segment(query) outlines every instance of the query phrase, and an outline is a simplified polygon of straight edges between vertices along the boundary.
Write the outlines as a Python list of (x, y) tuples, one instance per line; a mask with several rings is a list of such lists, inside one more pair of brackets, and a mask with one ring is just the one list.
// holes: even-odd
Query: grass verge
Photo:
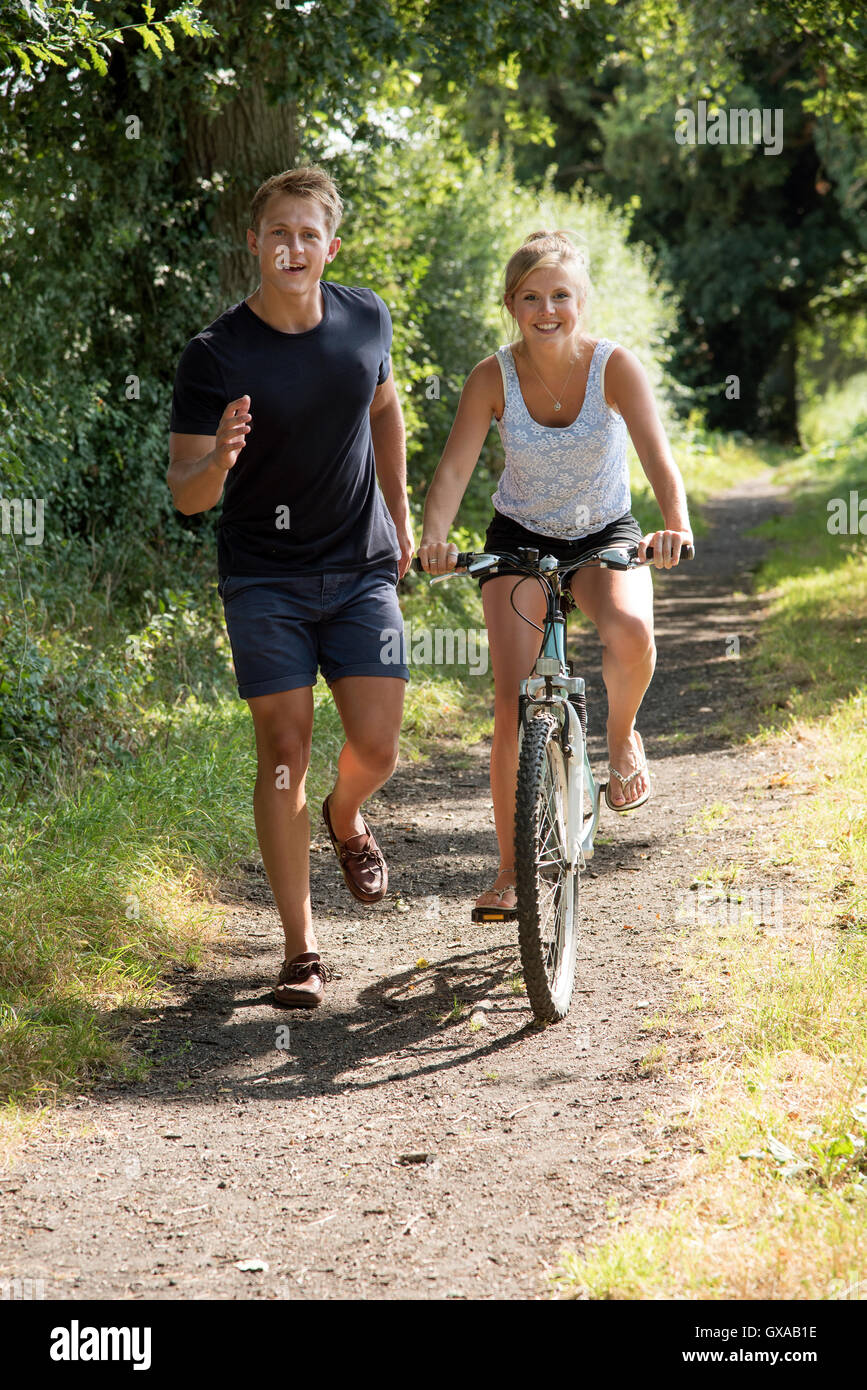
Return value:
[[(203, 635), (212, 680), (207, 699), (185, 692), (183, 703), (175, 703), (177, 671), (158, 670), (136, 710), (136, 750), (117, 750), (95, 762), (92, 754), (47, 756), (37, 777), (38, 761), (0, 766), (0, 891), (4, 905), (0, 934), (0, 1138), (9, 1152), (31, 1130), (35, 1114), (71, 1087), (82, 1089), (95, 1075), (129, 1075), (139, 1065), (123, 1041), (128, 1011), (150, 1008), (166, 993), (166, 970), (173, 962), (195, 964), (220, 932), (220, 911), (214, 900), (218, 879), (257, 850), (251, 800), (255, 771), (254, 739), (248, 710), (234, 693), (227, 651)], [(416, 759), (444, 736), (474, 743), (488, 727), (487, 675), (458, 681), (456, 669), (416, 667), (408, 687), (401, 747), (403, 760)], [(408, 619), (418, 631), (480, 627), (480, 600), (470, 584), (447, 596), (421, 582), (410, 585), (403, 601)], [(314, 690), (315, 732), (307, 795), (314, 807), (330, 789), (343, 736), (336, 708), (322, 679)]]
[[(681, 1116), (651, 1117), (654, 1155), (679, 1163), (686, 1144), (691, 1150), (674, 1191), (655, 1205), (638, 1208), (605, 1241), (582, 1252), (565, 1252), (553, 1280), (557, 1296), (586, 1298), (813, 1299), (864, 1297), (867, 1248), (867, 686), (861, 638), (867, 618), (867, 549), (862, 536), (827, 529), (833, 499), (845, 497), (867, 478), (867, 433), (862, 423), (844, 440), (825, 441), (780, 470), (798, 499), (792, 513), (768, 528), (774, 546), (757, 580), (772, 598), (751, 667), (752, 681), (766, 718), (756, 742), (775, 755), (782, 769), (772, 781), (791, 795), (761, 842), (766, 883), (784, 882), (771, 913), (736, 912), (723, 919), (709, 909), (674, 949), (685, 969), (680, 1011), (698, 1023), (706, 1051), (701, 1082)], [(736, 901), (737, 861), (723, 867), (704, 865), (698, 877), (717, 884), (724, 899)], [(774, 876), (787, 865), (789, 879)]]

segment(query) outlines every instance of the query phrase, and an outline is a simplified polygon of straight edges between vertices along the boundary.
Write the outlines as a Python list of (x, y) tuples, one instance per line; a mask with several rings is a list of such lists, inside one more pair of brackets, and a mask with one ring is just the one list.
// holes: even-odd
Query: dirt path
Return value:
[[(419, 771), (403, 767), (371, 806), (371, 817), (390, 862), (393, 891), (384, 903), (363, 913), (345, 891), (323, 833), (312, 856), (315, 912), (326, 959), (338, 969), (324, 1008), (311, 1018), (274, 1010), (269, 1003), (280, 938), (267, 886), (255, 865), (231, 894), (226, 942), (207, 969), (176, 972), (172, 1003), (137, 1024), (137, 1045), (163, 1059), (143, 1083), (104, 1087), (61, 1108), (55, 1137), (43, 1136), (0, 1181), (0, 1277), (42, 1278), (48, 1298), (546, 1298), (546, 1273), (561, 1249), (604, 1234), (613, 1214), (672, 1188), (689, 1162), (692, 1144), (665, 1126), (702, 1083), (703, 1032), (687, 1019), (666, 1036), (667, 1073), (644, 1060), (658, 1036), (641, 1029), (678, 991), (680, 968), (668, 940), (699, 860), (726, 850), (726, 827), (694, 834), (695, 815), (712, 802), (754, 803), (768, 777), (761, 756), (709, 740), (703, 729), (724, 707), (737, 703), (750, 721), (740, 663), (726, 656), (726, 638), (750, 642), (761, 606), (731, 594), (746, 589), (761, 547), (742, 532), (782, 507), (778, 493), (763, 479), (717, 500), (707, 510), (714, 527), (693, 567), (657, 579), (659, 667), (640, 719), (655, 779), (655, 802), (632, 818), (603, 813), (598, 850), (583, 892), (584, 945), (575, 1003), (567, 1022), (535, 1030), (526, 999), (511, 984), (520, 967), (513, 929), (470, 925), (468, 904), (496, 869), (485, 747), (465, 752), (447, 747)], [(582, 641), (596, 763), (604, 764), (597, 643)], [(235, 1263), (250, 1260), (268, 1268), (243, 1271)]]

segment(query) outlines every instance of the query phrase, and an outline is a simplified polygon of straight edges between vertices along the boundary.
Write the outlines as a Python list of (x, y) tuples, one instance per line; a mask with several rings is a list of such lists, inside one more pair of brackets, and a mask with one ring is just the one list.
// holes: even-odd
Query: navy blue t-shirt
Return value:
[(234, 467), (227, 472), (221, 517), (218, 524), (218, 566), (221, 579), (231, 575), (264, 576), (364, 570), (400, 560), (396, 530), (378, 487), (368, 411), (377, 385), (389, 377), (392, 327), (388, 308), (374, 291), (321, 281), (324, 315), (318, 324), (303, 333), (285, 333), (268, 325), (243, 301), (231, 307), (187, 344), (177, 369), (169, 428), (176, 433), (214, 435), (227, 403), (246, 394), (250, 396), (251, 429)]

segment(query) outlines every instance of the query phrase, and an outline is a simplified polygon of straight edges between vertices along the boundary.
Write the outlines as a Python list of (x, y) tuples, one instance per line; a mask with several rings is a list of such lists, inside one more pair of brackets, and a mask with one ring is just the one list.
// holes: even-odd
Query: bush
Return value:
[[(593, 290), (587, 321), (590, 332), (622, 341), (640, 355), (667, 416), (666, 337), (675, 317), (672, 306), (651, 276), (647, 252), (628, 243), (629, 219), (600, 198), (579, 189), (567, 196), (547, 184), (540, 196), (516, 185), (510, 164), (494, 145), (479, 162), (430, 116), (423, 115), (407, 127), (404, 138), (383, 146), (372, 165), (349, 157), (333, 160), (347, 206), (342, 250), (330, 269), (333, 278), (374, 287), (389, 304), (394, 324), (394, 368), (407, 420), (409, 484), (417, 513), (449, 433), (464, 380), (474, 365), (512, 337), (512, 321), (502, 305), (502, 280), (507, 260), (528, 233), (542, 226), (568, 229), (588, 253)], [(493, 428), (461, 511), (461, 521), (477, 539), (491, 516), (490, 500), (503, 459), (498, 436)]]
[[(0, 755), (36, 772), (51, 749), (92, 758), (120, 756), (140, 746), (150, 705), (228, 686), (228, 661), (214, 584), (214, 513), (188, 520), (175, 513), (165, 479), (169, 397), (182, 343), (219, 311), (213, 240), (198, 216), (218, 194), (198, 189), (180, 202), (167, 181), (167, 151), (149, 147), (133, 156), (124, 143), (121, 165), (100, 164), (96, 146), (74, 179), (75, 197), (53, 201), (20, 163), (2, 174), (8, 207), (18, 208), (0, 240), (0, 265), (21, 330), (6, 378), (0, 374), (0, 494), (44, 499), (45, 543), (38, 547), (0, 543)], [(511, 166), (493, 146), (480, 162), (430, 107), (407, 119), (394, 136), (328, 159), (346, 199), (345, 244), (332, 270), (337, 279), (374, 287), (389, 304), (394, 322), (394, 369), (407, 418), (410, 495), (418, 524), (426, 490), (450, 430), (464, 379), (474, 364), (511, 336), (501, 304), (501, 280), (507, 258), (527, 233), (543, 223), (573, 229), (588, 247), (595, 290), (590, 327), (638, 349), (657, 388), (664, 388), (665, 332), (671, 315), (640, 250), (627, 244), (628, 220), (595, 197), (544, 190), (541, 198), (516, 186)], [(480, 542), (501, 463), (499, 437), (491, 432), (461, 510), (459, 537), (467, 545)], [(67, 188), (69, 170), (56, 149), (41, 171), (49, 194)], [(76, 294), (68, 304), (66, 264), (75, 266)], [(27, 230), (32, 224), (45, 264), (36, 264)], [(300, 158), (318, 158), (323, 151), (310, 147)], [(103, 183), (84, 187), (85, 172)], [(48, 239), (39, 218), (53, 221)]]

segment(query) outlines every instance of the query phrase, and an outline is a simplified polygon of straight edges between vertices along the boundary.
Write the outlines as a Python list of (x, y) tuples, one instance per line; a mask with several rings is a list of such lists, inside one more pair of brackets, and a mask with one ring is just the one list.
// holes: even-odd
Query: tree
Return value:
[[(163, 48), (174, 50), (176, 29), (186, 36), (213, 36), (214, 30), (201, 17), (199, 6), (192, 4), (183, 4), (158, 20), (154, 4), (142, 3), (140, 22), (106, 26), (95, 11), (67, 0), (57, 3), (40, 4), (35, 0), (8, 0), (0, 14), (0, 73), (22, 72), (28, 78), (38, 76), (43, 65), (75, 66), (105, 75), (112, 46), (135, 33), (146, 47), (159, 57)], [(101, 5), (105, 9), (104, 0), (91, 0), (91, 4)]]
[[(466, 130), (481, 148), (495, 131), (506, 131), (520, 177), (540, 183), (554, 161), (559, 189), (583, 181), (633, 210), (632, 235), (654, 248), (659, 274), (674, 287), (682, 308), (674, 339), (676, 371), (716, 424), (797, 438), (798, 347), (819, 314), (839, 324), (864, 312), (867, 271), (867, 222), (865, 218), (867, 37), (858, 6), (850, 0), (802, 5), (774, 0), (724, 0), (713, 8), (698, 0), (637, 0), (630, 4), (573, 15), (545, 73), (524, 65), (515, 83), (477, 85), (465, 107)], [(785, 138), (780, 155), (766, 157), (760, 147), (678, 145), (674, 118), (679, 107), (695, 108), (700, 100), (712, 114), (742, 107), (783, 111)]]
[[(456, 72), (492, 70), (518, 48), (541, 55), (557, 30), (561, 5), (487, 0), (470, 7), (455, 0), (307, 0), (268, 7), (255, 0), (215, 0), (208, 8), (210, 35), (191, 35), (173, 50), (165, 41), (158, 52), (141, 31), (139, 6), (119, 0), (110, 6), (112, 32), (124, 38), (111, 47), (104, 74), (92, 65), (63, 66), (40, 58), (29, 77), (21, 68), (7, 76), (11, 99), (0, 115), (5, 158), (0, 164), (0, 270), (7, 324), (0, 379), (0, 407), (11, 427), (0, 474), (27, 469), (72, 534), (94, 534), (138, 516), (150, 536), (211, 525), (213, 520), (177, 522), (164, 481), (168, 395), (176, 357), (191, 334), (251, 288), (253, 263), (244, 245), (249, 198), (260, 181), (297, 161), (348, 147), (369, 167), (388, 130), (371, 118), (371, 106), (394, 77), (424, 70), (445, 94)], [(70, 6), (57, 5), (56, 43), (72, 42)], [(350, 195), (364, 197), (366, 170), (356, 169)]]

